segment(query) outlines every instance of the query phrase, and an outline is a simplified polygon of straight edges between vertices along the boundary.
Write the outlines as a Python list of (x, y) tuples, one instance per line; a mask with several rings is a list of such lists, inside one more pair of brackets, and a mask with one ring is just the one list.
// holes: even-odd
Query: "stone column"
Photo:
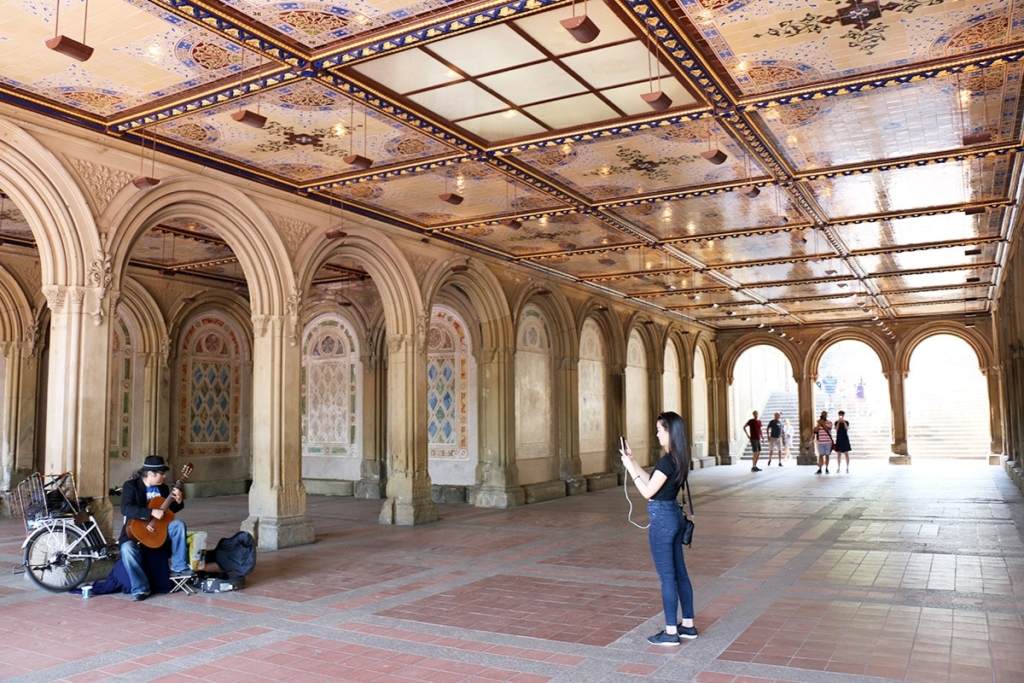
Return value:
[(1000, 465), (1003, 451), (1002, 445), (1003, 443), (1001, 409), (1000, 377), (999, 366), (995, 365), (983, 369), (987, 384), (989, 405), (990, 431), (990, 446), (989, 465)]
[(893, 455), (889, 459), (890, 464), (911, 464), (911, 459), (907, 445), (907, 432), (904, 387), (904, 381), (908, 375), (904, 372), (895, 371), (885, 376), (889, 383), (893, 441), (891, 448)]
[(162, 403), (160, 399), (162, 372), (165, 366), (159, 354), (151, 352), (138, 354), (144, 367), (144, 410), (142, 430), (143, 434), (142, 438), (144, 455), (158, 454), (158, 440), (159, 425)]
[(480, 453), (476, 476), (479, 485), (473, 493), (473, 504), (478, 507), (493, 508), (507, 508), (525, 504), (525, 493), (518, 483), (518, 471), (515, 459), (515, 388), (514, 351), (509, 348), (484, 348), (478, 356), (477, 374), (479, 383), (478, 417), (480, 440)]
[(611, 459), (610, 471), (620, 475), (620, 479), (624, 470), (618, 453), (620, 436), (625, 436), (626, 425), (625, 384), (625, 364), (606, 363), (606, 370), (607, 387), (606, 392), (607, 443), (612, 444), (615, 452)]
[[(47, 390), (47, 414), (45, 448), (45, 474), (52, 474), (70, 471), (74, 473), (79, 496), (96, 498), (92, 508), (105, 533), (112, 532), (112, 509), (107, 497), (108, 483), (106, 439), (109, 380), (108, 375), (111, 317), (101, 313), (105, 292), (90, 288), (49, 285), (42, 287), (51, 313), (50, 348), (50, 368)], [(92, 294), (88, 303), (94, 312), (86, 312), (87, 294)]]
[(719, 465), (730, 465), (738, 463), (741, 455), (733, 455), (730, 451), (728, 416), (728, 393), (727, 378), (719, 376), (709, 377), (709, 383), (714, 384), (714, 415), (713, 424), (708, 428), (714, 431), (708, 437), (715, 444)]
[(426, 385), (426, 333), (429, 319), (423, 315), (416, 335), (404, 334), (392, 334), (387, 337), (388, 363), (388, 474), (386, 491), (387, 496), (378, 520), (383, 524), (413, 525), (436, 521), (438, 517), (436, 504), (431, 500), (431, 486), (428, 471)]
[(249, 516), (241, 526), (256, 538), (259, 549), (277, 549), (313, 543), (315, 539), (313, 522), (306, 514), (306, 492), (302, 482), (300, 392), (301, 352), (293, 332), (295, 321), (283, 316), (253, 316), (252, 476), (253, 481), (249, 494)]
[(566, 495), (574, 495), (587, 492), (587, 481), (582, 476), (582, 467), (579, 455), (579, 430), (578, 357), (557, 357), (556, 362), (555, 386), (556, 396), (555, 408), (556, 414), (556, 424), (560, 425), (556, 443), (559, 455), (559, 476), (566, 484)]
[(815, 377), (811, 375), (800, 375), (795, 377), (798, 389), (798, 410), (799, 422), (796, 437), (799, 440), (797, 444), (791, 444), (791, 450), (795, 449), (797, 453), (797, 465), (817, 465), (817, 459), (816, 446), (812, 446), (813, 430), (818, 418), (814, 413), (813, 401), (814, 397), (814, 383)]
[(24, 403), (22, 392), (28, 378), (34, 375), (30, 367), (31, 345), (26, 342), (8, 342), (3, 345), (3, 361), (5, 365), (5, 377), (3, 397), (3, 411), (0, 417), (0, 433), (3, 437), (0, 441), (0, 490), (9, 490), (15, 481), (15, 474), (20, 469), (24, 469), (23, 463), (27, 461), (29, 469), (31, 465), (32, 451), (22, 454), (19, 449), (24, 440), (22, 430), (28, 417), (34, 424), (34, 405)]
[(385, 369), (378, 350), (372, 340), (368, 340), (365, 346), (366, 353), (361, 358), (363, 370), (363, 439), (360, 450), (360, 479), (356, 482), (354, 494), (356, 498), (379, 500), (383, 498), (386, 481), (386, 469), (383, 465), (385, 454), (385, 437), (384, 432), (386, 404)]

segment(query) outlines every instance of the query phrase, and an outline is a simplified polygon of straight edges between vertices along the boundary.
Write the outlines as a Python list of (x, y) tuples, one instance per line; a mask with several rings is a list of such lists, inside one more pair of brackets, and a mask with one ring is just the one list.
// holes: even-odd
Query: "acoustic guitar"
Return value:
[[(126, 532), (129, 538), (146, 547), (155, 549), (163, 546), (167, 539), (167, 528), (170, 522), (176, 517), (169, 507), (174, 498), (169, 496), (165, 499), (159, 495), (149, 501), (148, 506), (151, 510), (159, 509), (163, 511), (163, 515), (161, 519), (152, 518), (147, 521), (132, 519), (126, 521)], [(170, 489), (181, 489), (184, 480), (190, 476), (194, 468), (193, 463), (186, 463), (182, 468), (181, 476)]]

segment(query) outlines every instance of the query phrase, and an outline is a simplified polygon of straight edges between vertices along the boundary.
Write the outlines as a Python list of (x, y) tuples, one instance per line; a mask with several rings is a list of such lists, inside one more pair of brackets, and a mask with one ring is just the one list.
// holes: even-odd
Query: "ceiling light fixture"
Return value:
[(561, 20), (560, 23), (570, 34), (576, 40), (581, 43), (589, 43), (596, 39), (600, 33), (600, 28), (587, 16), (586, 9), (586, 0), (584, 0), (584, 12), (581, 16), (577, 17), (575, 13), (575, 0), (572, 4), (573, 17)]
[(671, 98), (661, 89), (661, 75), (660, 62), (658, 65), (658, 72), (657, 76), (658, 86), (657, 90), (654, 89), (654, 78), (652, 64), (652, 59), (654, 55), (653, 44), (653, 36), (652, 32), (648, 31), (648, 50), (649, 92), (641, 94), (641, 99), (651, 107), (656, 112), (661, 112), (666, 110), (671, 106), (672, 102)]
[[(350, 150), (351, 154), (342, 158), (344, 162), (351, 165), (358, 170), (365, 170), (371, 167), (374, 161), (365, 155), (367, 152), (367, 143), (368, 107), (364, 104), (363, 139), (363, 155), (356, 154), (354, 151), (354, 144), (350, 144)], [(351, 140), (354, 141), (354, 101), (350, 101), (350, 121), (352, 132)]]
[(144, 172), (144, 162), (145, 140), (144, 136), (141, 140), (140, 169), (140, 174), (131, 181), (134, 186), (139, 189), (147, 189), (157, 185), (162, 181), (155, 177), (155, 139), (153, 146), (153, 156), (151, 164), (151, 173), (148, 177)]
[(464, 197), (454, 192), (448, 192), (448, 182), (449, 178), (446, 172), (445, 179), (445, 192), (439, 195), (438, 194), (439, 199), (454, 206), (458, 206), (464, 201)]
[[(261, 93), (258, 92), (256, 102), (256, 112), (250, 110), (241, 108), (241, 101), (239, 110), (231, 115), (232, 119), (237, 122), (250, 127), (261, 129), (266, 125), (267, 117), (259, 114), (260, 100)], [(245, 67), (245, 48), (243, 48), (242, 58), (242, 62), (239, 74), (239, 90), (242, 89), (244, 69)], [(262, 78), (262, 53), (261, 51), (257, 83), (257, 88), (262, 88), (260, 82)]]
[(339, 224), (336, 228), (333, 224), (333, 197), (329, 197), (329, 214), (328, 229), (324, 234), (325, 238), (332, 240), (340, 239), (346, 237), (347, 233), (340, 228), (344, 226), (344, 205), (341, 206), (341, 219)]
[[(505, 209), (510, 215), (507, 217), (499, 220), (499, 223), (513, 230), (519, 230), (522, 226), (522, 222), (511, 216), (512, 210), (512, 206), (515, 202), (515, 191), (516, 189), (510, 178), (505, 184), (506, 194), (505, 201), (506, 205)], [(511, 184), (513, 191), (513, 200), (510, 204), (509, 195), (509, 187)]]
[(59, 35), (59, 20), (60, 7), (62, 0), (57, 0), (55, 22), (54, 37), (45, 41), (46, 47), (78, 61), (87, 61), (92, 55), (95, 49), (85, 44), (88, 12), (88, 0), (85, 3), (83, 23), (83, 34), (82, 43), (63, 35)]
[(966, 216), (969, 216), (983, 214), (987, 211), (987, 207), (983, 206), (972, 206), (964, 209), (963, 212)]

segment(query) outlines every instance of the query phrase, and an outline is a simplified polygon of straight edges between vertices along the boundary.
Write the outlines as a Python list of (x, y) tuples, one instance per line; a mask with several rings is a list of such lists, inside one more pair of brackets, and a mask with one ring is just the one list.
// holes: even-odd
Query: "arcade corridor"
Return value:
[[(815, 477), (811, 467), (784, 466), (753, 475), (742, 465), (697, 470), (691, 475), (697, 509), (695, 543), (685, 556), (696, 590), (698, 639), (674, 649), (647, 645), (645, 637), (660, 629), (658, 588), (644, 532), (629, 525), (621, 487), (503, 511), (442, 504), (439, 523), (412, 527), (378, 525), (379, 501), (310, 496), (309, 512), (317, 530), (316, 544), (261, 553), (246, 590), (221, 595), (157, 596), (139, 605), (124, 596), (79, 597), (44, 593), (8, 571), (0, 579), (0, 679), (17, 683), (102, 681), (303, 681), (563, 682), (660, 681), (712, 683), (913, 681), (921, 683), (1020, 683), (1024, 674), (1024, 499), (1002, 468), (960, 461), (917, 461), (907, 468), (854, 458), (850, 473)], [(211, 541), (236, 531), (248, 508), (244, 496), (192, 500), (183, 516), (194, 530), (208, 530)], [(19, 564), (20, 520), (0, 519), (0, 565)], [(631, 490), (636, 520), (646, 516), (637, 493)]]

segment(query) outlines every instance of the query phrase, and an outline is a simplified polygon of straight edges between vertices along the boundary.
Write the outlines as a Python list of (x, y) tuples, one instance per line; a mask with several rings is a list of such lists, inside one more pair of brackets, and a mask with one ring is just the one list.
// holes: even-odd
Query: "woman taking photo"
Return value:
[[(687, 479), (690, 463), (683, 419), (673, 411), (658, 415), (656, 434), (664, 453), (651, 475), (635, 463), (629, 444), (624, 441), (624, 448), (620, 453), (624, 467), (638, 490), (648, 501), (649, 525), (649, 539), (653, 560), (660, 580), (666, 627), (664, 631), (648, 638), (648, 643), (664, 645), (680, 645), (680, 638), (694, 639), (698, 634), (693, 622), (694, 614), (692, 586), (685, 567), (682, 550), (683, 514), (676, 498)], [(680, 606), (682, 611), (681, 623), (677, 622), (677, 610)]]

